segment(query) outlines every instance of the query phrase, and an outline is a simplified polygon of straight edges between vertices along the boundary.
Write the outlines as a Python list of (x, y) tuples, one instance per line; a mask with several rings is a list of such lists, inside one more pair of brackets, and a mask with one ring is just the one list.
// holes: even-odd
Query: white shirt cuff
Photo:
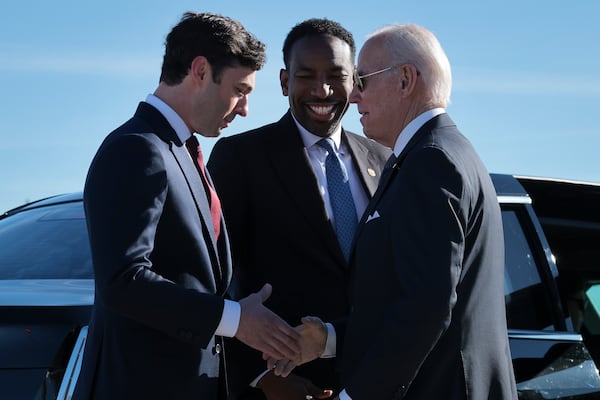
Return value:
[(325, 349), (323, 353), (319, 358), (331, 358), (336, 357), (336, 333), (335, 329), (332, 324), (327, 322), (325, 324), (327, 328), (328, 333), (327, 338)]
[(237, 332), (239, 325), (241, 314), (241, 305), (237, 302), (225, 299), (224, 302), (224, 306), (222, 316), (220, 321), (214, 334), (218, 336), (230, 337), (234, 337)]
[[(336, 333), (335, 329), (331, 323), (325, 323), (328, 333), (325, 349), (323, 353), (319, 358), (331, 358), (336, 356)], [(255, 387), (262, 377), (267, 374), (270, 370), (267, 370), (262, 373), (250, 383), (250, 387)], [(351, 399), (347, 395), (347, 399)]]
[(262, 373), (250, 383), (251, 388), (252, 387), (256, 387), (261, 378), (266, 375), (269, 371), (270, 370), (267, 370)]
[(352, 400), (351, 398), (345, 390), (345, 389), (340, 392), (338, 397), (339, 397), (340, 400)]

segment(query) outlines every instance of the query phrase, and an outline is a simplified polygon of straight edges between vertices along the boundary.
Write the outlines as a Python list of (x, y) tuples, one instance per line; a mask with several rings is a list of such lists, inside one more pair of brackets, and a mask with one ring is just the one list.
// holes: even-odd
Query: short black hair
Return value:
[(344, 41), (350, 46), (353, 61), (355, 58), (356, 49), (353, 35), (339, 23), (325, 18), (311, 18), (300, 23), (294, 26), (288, 34), (284, 42), (283, 49), (283, 56), (285, 67), (289, 69), (289, 62), (291, 49), (297, 41), (307, 36), (326, 35), (330, 35), (338, 38)]
[(266, 60), (265, 45), (246, 29), (240, 22), (218, 14), (185, 12), (179, 23), (167, 35), (160, 81), (170, 85), (180, 84), (187, 74), (195, 57), (200, 56), (206, 57), (213, 70), (213, 80), (219, 83), (222, 71), (227, 67), (243, 66), (256, 70), (262, 69)]

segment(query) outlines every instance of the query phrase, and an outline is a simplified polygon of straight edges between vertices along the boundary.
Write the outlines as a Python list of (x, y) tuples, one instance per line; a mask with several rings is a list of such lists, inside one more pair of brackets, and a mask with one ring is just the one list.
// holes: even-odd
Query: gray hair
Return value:
[(367, 40), (374, 38), (380, 39), (390, 58), (391, 64), (412, 64), (418, 70), (425, 85), (427, 101), (434, 107), (445, 107), (449, 104), (452, 82), (450, 63), (441, 45), (433, 33), (423, 27), (413, 24), (392, 24), (381, 27), (368, 36)]

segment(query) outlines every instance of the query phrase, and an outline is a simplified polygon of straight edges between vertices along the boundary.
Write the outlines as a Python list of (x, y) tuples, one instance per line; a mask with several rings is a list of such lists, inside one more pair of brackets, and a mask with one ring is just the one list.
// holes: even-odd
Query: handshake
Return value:
[(290, 326), (278, 316), (262, 304), (271, 296), (272, 288), (270, 284), (265, 284), (259, 292), (254, 293), (239, 301), (241, 308), (241, 315), (238, 330), (235, 337), (247, 345), (260, 351), (263, 355), (263, 359), (267, 361), (267, 366), (278, 376), (287, 377), (296, 366), (306, 363), (320, 357), (323, 353), (327, 342), (328, 332), (326, 325), (317, 317), (310, 316), (302, 318), (302, 324), (294, 328)]
[(325, 349), (328, 336), (328, 331), (326, 326), (318, 317), (308, 316), (301, 319), (302, 324), (294, 328), (299, 335), (298, 339), (299, 341), (300, 351), (296, 357), (292, 359), (284, 358), (278, 358), (271, 356), (267, 353), (263, 353), (263, 359), (267, 361), (267, 366), (269, 370), (273, 370), (274, 374), (282, 377), (286, 377), (292, 372), (295, 367), (319, 358), (323, 353)]

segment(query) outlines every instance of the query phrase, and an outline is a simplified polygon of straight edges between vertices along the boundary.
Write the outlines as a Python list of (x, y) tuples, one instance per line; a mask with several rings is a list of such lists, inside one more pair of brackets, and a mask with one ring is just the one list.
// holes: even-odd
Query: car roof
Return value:
[(590, 223), (600, 224), (600, 184), (590, 182), (559, 179), (522, 176), (515, 177), (527, 191), (533, 199), (533, 204), (537, 215), (541, 218), (547, 218), (584, 221), (589, 224)]
[(513, 175), (493, 173), (490, 175), (497, 194), (498, 202), (501, 204), (531, 204), (531, 198), (525, 189)]
[(0, 220), (10, 215), (18, 213), (22, 211), (34, 209), (36, 208), (65, 203), (83, 201), (83, 192), (74, 192), (72, 193), (68, 193), (56, 195), (45, 198), (28, 203), (12, 209), (7, 211), (0, 215)]
[(505, 174), (492, 173), (490, 175), (498, 196), (521, 196), (525, 197), (528, 195), (525, 189), (513, 175)]
[[(529, 198), (528, 193), (518, 180), (512, 175), (508, 174), (490, 173), (498, 198)], [(22, 211), (29, 210), (36, 208), (64, 203), (83, 201), (83, 192), (79, 191), (79, 192), (68, 193), (56, 195), (25, 204), (10, 210), (0, 215), (0, 219), (4, 218)]]

